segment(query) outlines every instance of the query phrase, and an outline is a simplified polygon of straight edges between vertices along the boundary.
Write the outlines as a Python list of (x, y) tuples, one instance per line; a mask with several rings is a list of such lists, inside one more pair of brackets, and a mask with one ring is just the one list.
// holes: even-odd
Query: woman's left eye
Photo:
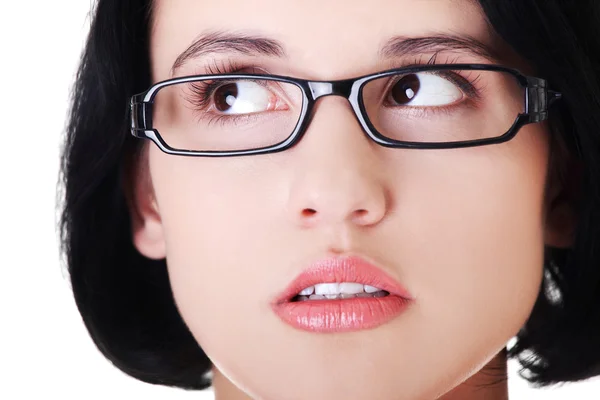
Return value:
[(458, 88), (456, 84), (447, 79), (440, 76), (428, 73), (416, 73), (403, 76), (392, 86), (387, 97), (387, 101), (393, 106), (441, 106), (453, 104), (463, 98), (463, 92)]
[(213, 95), (213, 101), (217, 110), (224, 114), (243, 114), (267, 111), (273, 106), (273, 94), (264, 85), (253, 81), (245, 80), (230, 82), (223, 85), (214, 90)]

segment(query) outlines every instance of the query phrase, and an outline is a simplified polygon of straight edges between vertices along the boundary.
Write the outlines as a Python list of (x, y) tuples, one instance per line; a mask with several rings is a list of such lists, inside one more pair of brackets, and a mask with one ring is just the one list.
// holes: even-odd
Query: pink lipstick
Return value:
[(357, 256), (329, 258), (317, 261), (293, 280), (271, 303), (272, 310), (286, 323), (297, 329), (313, 332), (346, 332), (374, 328), (388, 322), (403, 312), (413, 300), (412, 296), (400, 283), (372, 264)]

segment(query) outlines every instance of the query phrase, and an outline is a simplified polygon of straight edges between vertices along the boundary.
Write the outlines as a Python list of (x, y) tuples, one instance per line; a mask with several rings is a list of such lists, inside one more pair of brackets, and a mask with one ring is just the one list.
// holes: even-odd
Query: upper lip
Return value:
[(296, 277), (282, 292), (275, 297), (273, 304), (279, 304), (288, 302), (301, 291), (306, 288), (321, 283), (328, 283), (355, 282), (376, 287), (397, 296), (407, 299), (412, 299), (410, 293), (397, 281), (378, 267), (359, 256), (353, 255), (354, 256), (334, 257), (324, 258), (313, 263)]

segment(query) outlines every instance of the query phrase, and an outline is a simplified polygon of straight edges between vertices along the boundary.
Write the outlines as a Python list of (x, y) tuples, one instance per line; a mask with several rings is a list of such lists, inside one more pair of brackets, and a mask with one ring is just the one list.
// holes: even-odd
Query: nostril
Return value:
[(363, 209), (358, 209), (360, 210), (355, 210), (353, 214), (353, 219), (356, 221), (360, 221), (364, 220), (365, 216), (369, 214), (368, 213), (367, 211)]
[(310, 209), (305, 209), (302, 211), (302, 215), (305, 217), (309, 217), (315, 214), (316, 214), (316, 210), (312, 209), (308, 208)]

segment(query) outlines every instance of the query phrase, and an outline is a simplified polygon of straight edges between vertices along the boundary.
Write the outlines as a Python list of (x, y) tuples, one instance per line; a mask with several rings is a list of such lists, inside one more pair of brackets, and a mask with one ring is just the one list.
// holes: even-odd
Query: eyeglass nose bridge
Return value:
[(350, 98), (350, 96), (354, 82), (353, 80), (342, 80), (338, 81), (309, 81), (308, 84), (312, 98), (312, 100), (316, 100), (321, 97), (332, 95), (342, 96), (348, 99)]
[(340, 96), (345, 98), (349, 102), (354, 115), (362, 130), (370, 139), (384, 146), (390, 146), (389, 142), (375, 131), (361, 109), (359, 97), (359, 90), (361, 86), (366, 80), (366, 78), (354, 79), (331, 81), (306, 81), (310, 95), (308, 110), (306, 120), (301, 129), (300, 138), (314, 117), (314, 111), (313, 106), (315, 101), (322, 97), (331, 96)]

